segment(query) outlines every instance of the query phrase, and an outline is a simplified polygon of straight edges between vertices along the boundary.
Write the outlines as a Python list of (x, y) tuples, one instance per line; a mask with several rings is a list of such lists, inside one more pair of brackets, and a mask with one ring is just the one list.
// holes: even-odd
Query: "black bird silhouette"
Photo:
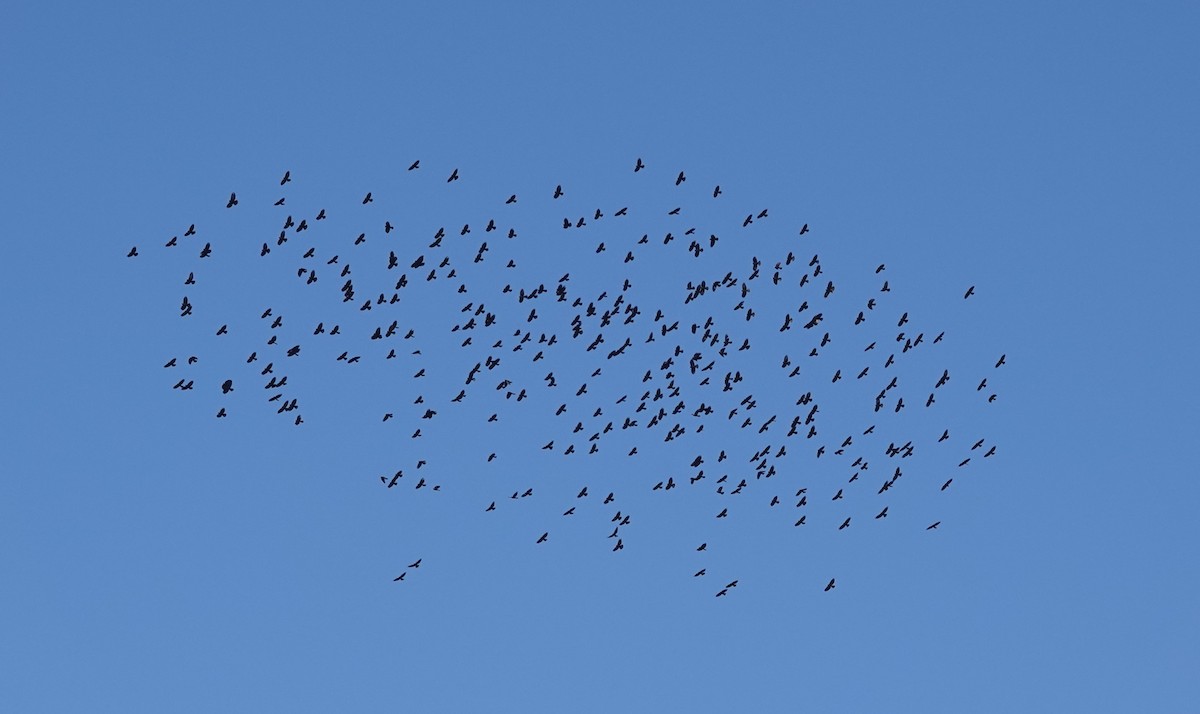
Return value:
[(369, 203), (373, 202), (373, 194), (369, 190), (366, 194), (362, 200), (362, 204), (365, 205)]
[(641, 158), (637, 158), (634, 170), (635, 173), (639, 171), (645, 167), (645, 166)]
[(222, 387), (222, 394), (227, 394), (233, 390), (233, 379), (228, 379), (223, 382)]
[[(415, 170), (419, 168), (419, 159), (413, 162), (407, 169), (409, 171)], [(455, 169), (455, 173), (454, 177), (458, 176), (457, 175), (457, 169)]]
[(1004, 364), (1005, 364), (1005, 360), (1006, 356), (1002, 354), (998, 361), (996, 362), (995, 367), (997, 368)]
[[(447, 180), (447, 183), (458, 180), (459, 176), (458, 170), (459, 169), (455, 168), (452, 173)], [(415, 163), (410, 169), (417, 167)]]
[(831, 579), (824, 589), (824, 592), (828, 592), (836, 587), (835, 583), (835, 579)]
[(135, 246), (130, 249), (130, 250), (127, 255), (127, 257), (131, 258), (132, 257), (137, 257), (138, 255), (137, 247)]
[(561, 185), (557, 185), (552, 198), (557, 199), (563, 195), (562, 187)]
[(548, 538), (548, 532), (545, 532), (538, 538), (537, 543), (538, 544), (545, 542)]
[(676, 179), (675, 184), (677, 186), (681, 184), (682, 182), (686, 181), (686, 177), (683, 171), (680, 171)]
[(926, 528), (926, 530), (930, 530), (937, 529), (941, 522), (942, 521), (937, 521)]
[(238, 205), (238, 201), (235, 193), (231, 193), (229, 200), (227, 204), (226, 208), (231, 208), (234, 206)]
[(290, 170), (284, 172), (285, 173), (280, 181), (280, 185), (283, 186), (291, 180), (290, 174)]
[(414, 569), (419, 568), (422, 561), (422, 560), (423, 559), (419, 558), (414, 562), (407, 566), (408, 568), (412, 568)]
[(964, 299), (968, 298), (974, 294), (975, 286), (970, 286), (964, 295)]

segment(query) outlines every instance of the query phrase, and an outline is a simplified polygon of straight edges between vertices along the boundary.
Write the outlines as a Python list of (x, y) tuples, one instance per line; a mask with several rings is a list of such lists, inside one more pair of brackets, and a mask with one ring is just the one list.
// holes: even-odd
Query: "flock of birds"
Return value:
[[(213, 319), (200, 303), (192, 302), (205, 260), (224, 249), (287, 268), (298, 287), (339, 298), (335, 314), (308, 321), (313, 341), (339, 338), (326, 359), (348, 367), (364, 361), (411, 363), (448, 344), (449, 354), (431, 358), (407, 377), (418, 394), (412, 404), (372, 418), (409, 425), (413, 451), (421, 448), (422, 430), (449, 419), (456, 430), (485, 429), (517, 410), (540, 409), (554, 432), (529, 448), (569, 456), (634, 456), (653, 447), (680, 455), (678, 473), (635, 473), (650, 492), (692, 489), (712, 494), (712, 519), (727, 519), (750, 497), (767, 509), (792, 510), (787, 522), (795, 529), (808, 525), (809, 498), (836, 509), (849, 499), (874, 500), (866, 517), (883, 520), (917, 449), (951, 450), (958, 467), (930, 482), (923, 473), (911, 488), (944, 493), (964, 469), (997, 453), (985, 438), (955, 438), (948, 426), (917, 438), (884, 438), (903, 429), (903, 414), (933, 409), (952, 382), (967, 381), (969, 403), (985, 406), (997, 400), (991, 372), (1005, 365), (1004, 354), (962, 377), (940, 363), (924, 383), (900, 369), (935, 353), (947, 332), (927, 333), (910, 323), (909, 311), (892, 307), (884, 263), (873, 269), (879, 288), (848, 306), (833, 299), (839, 285), (825, 273), (819, 254), (801, 258), (809, 225), (788, 232), (777, 256), (737, 261), (729, 242), (754, 251), (767, 245), (744, 238), (771, 217), (767, 208), (738, 211), (723, 235), (693, 226), (683, 205), (668, 204), (632, 215), (629, 207), (597, 208), (545, 220), (546, 206), (566, 206), (567, 189), (560, 185), (536, 198), (540, 223), (531, 227), (508, 221), (503, 212), (528, 199), (501, 195), (485, 219), (440, 227), (421, 238), (374, 210), (375, 192), (366, 191), (357, 207), (364, 229), (321, 231), (329, 216), (324, 208), (292, 216), (285, 194), (275, 201), (279, 232), (254, 239), (251, 253), (244, 238), (210, 239), (193, 223), (161, 247), (190, 254), (177, 314), (185, 320)], [(310, 354), (309, 346), (282, 340), (285, 316), (268, 307), (254, 310), (265, 336), (242, 352), (270, 407), (297, 426), (306, 423), (285, 366)], [(534, 277), (518, 267), (517, 242), (565, 230), (573, 241), (587, 229), (608, 225), (584, 266), (572, 257), (569, 271), (540, 258)], [(569, 518), (592, 499), (605, 511), (613, 553), (624, 550), (632, 520), (612, 485), (593, 494), (585, 483), (560, 517)], [(411, 483), (414, 491), (440, 492), (443, 485), (420, 454), (410, 475), (402, 468), (378, 477), (385, 490)], [(804, 456), (844, 469), (845, 483), (821, 483), (794, 462)], [(436, 304), (457, 316), (436, 335), (410, 318)], [(822, 413), (849, 406), (860, 426), (835, 433), (820, 427)], [(478, 505), (484, 515), (534, 495), (535, 483)], [(640, 215), (671, 228), (654, 237), (625, 223)], [(856, 364), (826, 365), (834, 345), (852, 345)], [(225, 398), (235, 391), (235, 375), (201, 387)], [(200, 358), (171, 356), (162, 368), (187, 372)], [(686, 172), (670, 172), (661, 190), (685, 189)], [(826, 523), (840, 531), (851, 527), (856, 514), (838, 513)], [(172, 384), (175, 391), (195, 391), (196, 379), (185, 374)], [(205, 329), (221, 340), (238, 332), (215, 322)], [(534, 547), (550, 541), (553, 526), (531, 532)], [(669, 269), (634, 270), (647, 261), (666, 261)], [(725, 193), (719, 185), (701, 195), (719, 203)], [(714, 592), (724, 598), (739, 584), (735, 578)], [(394, 579), (399, 582), (422, 564), (419, 557)], [(225, 209), (242, 210), (237, 193), (230, 193)], [(453, 389), (431, 378), (457, 373)], [(477, 456), (484, 467), (500, 458), (496, 451)], [(872, 459), (883, 460), (883, 476), (871, 476)], [(778, 380), (756, 396), (750, 384)], [(652, 172), (639, 157), (631, 173)], [(215, 417), (229, 418), (231, 409), (222, 403)], [(455, 167), (444, 183), (463, 180)], [(281, 189), (292, 182), (290, 170), (280, 178)], [(584, 295), (580, 282), (601, 288)], [(687, 273), (672, 286), (670, 272)], [(135, 245), (126, 257), (142, 257)], [(864, 386), (850, 391), (840, 381)]]

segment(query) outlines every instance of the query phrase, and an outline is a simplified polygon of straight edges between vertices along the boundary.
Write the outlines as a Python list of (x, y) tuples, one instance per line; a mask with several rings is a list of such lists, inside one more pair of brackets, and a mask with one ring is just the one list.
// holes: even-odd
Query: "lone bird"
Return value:
[(836, 587), (835, 583), (835, 579), (831, 579), (824, 589), (824, 592), (828, 592)]

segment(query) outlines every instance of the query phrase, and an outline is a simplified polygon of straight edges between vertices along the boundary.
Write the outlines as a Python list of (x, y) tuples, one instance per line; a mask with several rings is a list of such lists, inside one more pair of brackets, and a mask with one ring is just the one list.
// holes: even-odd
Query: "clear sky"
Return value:
[[(16, 3), (0, 19), (0, 297), (4, 312), (0, 450), (0, 710), (20, 712), (405, 711), (1195, 711), (1200, 668), (1195, 466), (1197, 195), (1200, 188), (1200, 12), (1193, 3), (598, 3), (193, 3)], [(573, 298), (610, 309), (626, 278), (633, 283), (596, 352), (597, 316), (572, 340)], [(805, 390), (820, 403), (818, 436), (784, 436)], [(709, 316), (735, 341), (721, 359), (689, 329)], [(453, 332), (468, 301), (496, 315), (497, 325)], [(731, 270), (739, 282), (684, 304), (687, 281), (715, 283)], [(633, 412), (645, 388), (668, 389), (668, 370), (685, 392)], [(359, 309), (407, 273), (399, 304)], [(715, 362), (708, 388), (686, 366), (696, 350)], [(757, 480), (750, 456), (769, 444), (773, 477)], [(275, 237), (288, 214), (311, 225), (279, 246)], [(490, 354), (503, 361), (467, 387), (466, 371)], [(741, 310), (735, 308), (755, 257), (764, 263)], [(877, 414), (870, 404), (892, 375), (900, 382)], [(503, 378), (529, 393), (520, 404), (495, 388)], [(354, 302), (342, 303), (345, 264), (353, 264)], [(943, 369), (951, 373), (932, 407), (923, 405)], [(288, 385), (265, 391), (267, 361)], [(905, 472), (888, 493), (875, 492), (899, 464)], [(802, 370), (794, 379), (778, 366), (784, 353)], [(902, 354), (898, 331), (925, 341)], [(519, 304), (516, 295), (542, 284), (547, 293)], [(912, 459), (884, 451), (913, 439)], [(720, 392), (727, 370), (746, 379)], [(369, 339), (395, 319), (394, 337)], [(689, 433), (665, 444), (672, 423)], [(614, 433), (586, 440), (610, 419)], [(687, 350), (662, 370), (674, 344)], [(628, 353), (605, 359), (629, 335)]]

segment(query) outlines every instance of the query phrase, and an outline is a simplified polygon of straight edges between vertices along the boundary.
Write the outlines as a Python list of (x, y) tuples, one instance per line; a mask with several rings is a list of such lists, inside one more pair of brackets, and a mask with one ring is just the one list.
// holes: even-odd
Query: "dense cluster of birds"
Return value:
[[(982, 407), (997, 401), (992, 371), (1005, 366), (1004, 354), (961, 377), (940, 362), (925, 383), (899, 374), (900, 366), (934, 354), (947, 333), (919, 330), (907, 310), (892, 306), (885, 264), (873, 268), (878, 289), (847, 306), (832, 299), (839, 287), (824, 269), (819, 252), (808, 257), (808, 223), (784, 232), (777, 255), (740, 261), (720, 249), (733, 240), (755, 251), (768, 245), (697, 228), (682, 205), (671, 203), (641, 214), (624, 205), (547, 213), (566, 204), (567, 189), (560, 183), (537, 198), (536, 225), (518, 225), (503, 213), (527, 198), (501, 195), (481, 220), (439, 226), (422, 237), (375, 209), (376, 192), (367, 190), (356, 207), (363, 230), (321, 231), (329, 215), (323, 207), (292, 216), (285, 194), (272, 203), (279, 213), (277, 228), (247, 251), (245, 237), (207, 238), (194, 222), (164, 242), (163, 249), (190, 254), (177, 314), (186, 320), (214, 319), (189, 297), (213, 251), (228, 250), (290, 270), (299, 289), (324, 291), (338, 311), (307, 323), (313, 341), (341, 338), (325, 358), (339, 365), (395, 361), (417, 368), (402, 375), (418, 393), (412, 404), (371, 418), (412, 428), (410, 443), (419, 452), (423, 430), (440, 420), (453, 420), (457, 432), (488, 428), (514, 410), (541, 408), (551, 430), (530, 448), (580, 458), (606, 453), (628, 458), (655, 447), (679, 462), (678, 473), (641, 473), (631, 460), (636, 487), (659, 492), (691, 488), (711, 495), (712, 520), (748, 510), (746, 498), (766, 509), (791, 510), (790, 528), (809, 524), (810, 498), (832, 509), (855, 497), (877, 521), (889, 517), (889, 501), (919, 449), (952, 450), (956, 472), (912, 485), (934, 495), (951, 488), (957, 474), (998, 451), (986, 438), (953, 438), (959, 422), (919, 438), (885, 438), (901, 429), (904, 413), (933, 409), (952, 382), (967, 382), (968, 399)], [(296, 426), (306, 423), (286, 365), (311, 353), (307, 344), (282, 340), (283, 312), (263, 306), (253, 309), (265, 337), (242, 352), (269, 406)], [(612, 222), (619, 227), (599, 235), (586, 265), (538, 260), (539, 276), (518, 270), (516, 243), (562, 230), (578, 245), (578, 233)], [(632, 517), (620, 504), (616, 485), (583, 484), (561, 515), (568, 519), (587, 504), (606, 513), (612, 552), (624, 551)], [(408, 474), (404, 468), (378, 476), (382, 488), (440, 493), (444, 484), (418, 453)], [(835, 484), (818, 482), (795, 462), (800, 457), (837, 462), (848, 478)], [(412, 326), (411, 316), (436, 303), (457, 314), (438, 334)], [(738, 211), (724, 226), (745, 235), (770, 219), (768, 208)], [(859, 426), (838, 432), (822, 428), (822, 413), (850, 403)], [(631, 171), (669, 191), (685, 189), (685, 171), (655, 177), (640, 157)], [(533, 496), (537, 483), (477, 504), (482, 515)], [(198, 387), (186, 373), (199, 357), (170, 356), (162, 368), (186, 372), (171, 387), (186, 393)], [(666, 222), (667, 230), (654, 236), (626, 224), (639, 215)], [(843, 531), (863, 516), (840, 510), (819, 522)], [(826, 364), (835, 343), (850, 345), (857, 363)], [(224, 397), (235, 392), (235, 375), (199, 387)], [(435, 343), (449, 344), (455, 358), (420, 361)], [(555, 529), (551, 524), (531, 531), (531, 546), (548, 543)], [(236, 331), (215, 321), (205, 332), (223, 340)], [(701, 193), (704, 200), (721, 201), (725, 191), (718, 185)], [(244, 210), (236, 192), (229, 194), (225, 209)], [(452, 390), (429, 378), (457, 374)], [(722, 598), (739, 585), (736, 578), (714, 592)], [(399, 582), (422, 564), (419, 557), (394, 579)], [(478, 455), (484, 469), (500, 457), (492, 452)], [(635, 266), (656, 260), (659, 268), (637, 274)], [(446, 174), (445, 185), (463, 180), (456, 167)], [(683, 277), (673, 286), (663, 261)], [(228, 418), (232, 409), (223, 402), (214, 416)], [(281, 190), (293, 181), (290, 170), (279, 180)], [(708, 540), (700, 536), (695, 551), (708, 551)], [(700, 566), (691, 576), (702, 579), (709, 568)], [(973, 285), (962, 292), (962, 301), (975, 295)], [(135, 245), (126, 257), (142, 257)]]

